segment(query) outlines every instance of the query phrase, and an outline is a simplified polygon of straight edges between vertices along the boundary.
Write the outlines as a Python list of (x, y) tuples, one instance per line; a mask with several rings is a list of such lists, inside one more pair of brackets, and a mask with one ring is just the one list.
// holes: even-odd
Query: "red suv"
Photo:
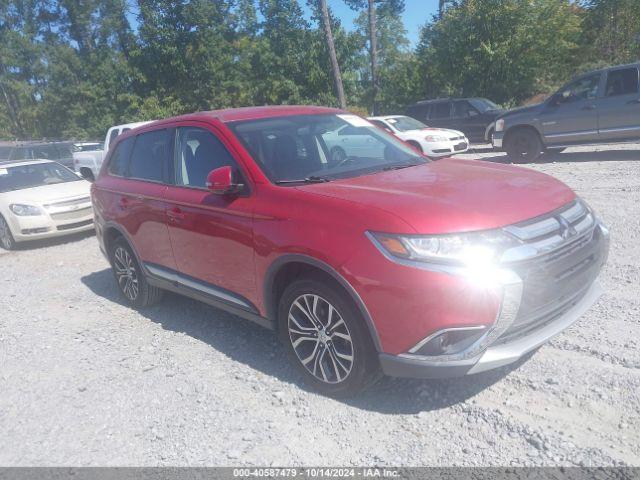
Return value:
[[(433, 162), (393, 136), (357, 116), (335, 109), (315, 107), (261, 107), (197, 113), (155, 122), (121, 135), (112, 147), (92, 191), (98, 236), (124, 297), (137, 309), (159, 301), (164, 290), (185, 294), (277, 331), (292, 359), (311, 384), (328, 394), (353, 394), (383, 373), (394, 376), (445, 377), (472, 374), (514, 362), (572, 324), (601, 294), (596, 277), (608, 254), (608, 232), (589, 207), (561, 182), (544, 174), (506, 165), (451, 159)], [(329, 153), (338, 144), (347, 154), (337, 161)]]

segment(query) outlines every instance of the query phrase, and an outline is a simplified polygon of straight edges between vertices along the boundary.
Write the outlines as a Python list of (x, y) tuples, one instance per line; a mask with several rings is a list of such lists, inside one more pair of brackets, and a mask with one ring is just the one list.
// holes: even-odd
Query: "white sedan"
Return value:
[(410, 144), (423, 153), (431, 157), (442, 157), (454, 154), (466, 152), (469, 146), (469, 142), (466, 137), (462, 132), (454, 130), (437, 128), (431, 128), (419, 121), (407, 116), (391, 115), (393, 116), (385, 116), (369, 117), (368, 120), (375, 125), (384, 129), (404, 141)]
[(90, 196), (90, 183), (80, 177), (72, 171), (58, 163), (44, 160), (0, 162), (0, 247), (11, 250), (17, 242), (59, 236), (93, 229), (93, 211)]

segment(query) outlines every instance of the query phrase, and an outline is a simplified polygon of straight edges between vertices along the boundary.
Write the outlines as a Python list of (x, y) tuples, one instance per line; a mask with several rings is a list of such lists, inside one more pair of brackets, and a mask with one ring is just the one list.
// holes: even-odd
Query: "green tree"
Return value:
[(585, 11), (583, 32), (586, 49), (585, 62), (592, 63), (594, 58), (602, 64), (615, 65), (640, 60), (640, 2), (636, 0), (588, 0), (584, 2)]
[(465, 0), (445, 11), (441, 20), (425, 25), (417, 51), (420, 63), (419, 70), (422, 74), (422, 87), (420, 93), (429, 97), (444, 95), (485, 96), (500, 103), (508, 104), (521, 101), (537, 93), (548, 91), (573, 73), (580, 60), (580, 17), (578, 9), (568, 0)]

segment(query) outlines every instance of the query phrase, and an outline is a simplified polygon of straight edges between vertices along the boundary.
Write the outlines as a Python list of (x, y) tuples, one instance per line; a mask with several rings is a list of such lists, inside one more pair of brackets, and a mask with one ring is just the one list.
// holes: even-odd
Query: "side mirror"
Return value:
[(231, 166), (224, 166), (213, 170), (207, 175), (206, 186), (212, 193), (220, 195), (234, 194), (240, 192), (245, 185), (234, 183), (233, 178), (233, 170)]

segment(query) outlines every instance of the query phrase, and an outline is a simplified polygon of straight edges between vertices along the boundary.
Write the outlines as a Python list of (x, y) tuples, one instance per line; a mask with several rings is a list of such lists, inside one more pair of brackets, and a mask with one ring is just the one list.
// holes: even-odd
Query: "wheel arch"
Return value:
[(515, 133), (521, 131), (530, 131), (534, 133), (539, 139), (543, 147), (547, 146), (544, 140), (544, 137), (538, 129), (534, 126), (530, 124), (521, 124), (523, 123), (511, 126), (505, 131), (504, 136), (504, 143), (508, 142), (509, 137)]
[(113, 243), (119, 238), (123, 238), (129, 246), (134, 254), (139, 265), (144, 269), (143, 264), (138, 254), (130, 237), (124, 228), (115, 223), (109, 223), (104, 226), (103, 233), (103, 240), (109, 262), (111, 262), (111, 251)]
[(378, 334), (372, 319), (364, 303), (358, 294), (348, 281), (332, 267), (324, 262), (310, 256), (299, 254), (287, 254), (276, 259), (270, 266), (264, 279), (264, 299), (267, 316), (277, 327), (277, 310), (280, 297), (290, 280), (301, 274), (307, 273), (312, 274), (316, 273), (330, 280), (344, 291), (353, 302), (363, 317), (371, 339), (376, 350), (381, 353), (382, 349)]

